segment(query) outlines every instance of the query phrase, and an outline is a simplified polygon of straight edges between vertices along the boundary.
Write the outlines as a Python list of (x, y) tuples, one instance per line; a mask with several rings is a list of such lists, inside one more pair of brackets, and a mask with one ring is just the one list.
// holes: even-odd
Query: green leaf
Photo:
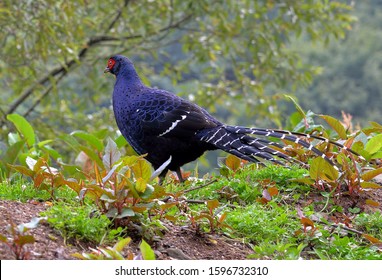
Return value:
[(132, 209), (128, 208), (123, 208), (121, 212), (121, 214), (117, 215), (116, 218), (120, 218), (119, 219), (127, 217), (131, 217), (135, 216), (135, 212)]
[(139, 159), (136, 164), (134, 164), (131, 168), (133, 171), (136, 179), (141, 178), (145, 180), (145, 181), (149, 181), (151, 177), (151, 167), (150, 163), (143, 159)]
[(10, 168), (13, 169), (22, 174), (28, 176), (32, 178), (33, 177), (35, 173), (31, 170), (24, 166), (19, 166), (9, 165)]
[(116, 143), (118, 148), (121, 148), (127, 145), (128, 143), (126, 139), (125, 139), (123, 135), (118, 136), (115, 140), (115, 144)]
[(145, 192), (147, 185), (147, 181), (144, 179), (140, 177), (136, 179), (136, 185), (135, 187), (137, 191), (141, 193)]
[(320, 117), (326, 121), (337, 133), (340, 138), (345, 140), (346, 138), (347, 140), (347, 134), (345, 129), (341, 122), (334, 118), (330, 116), (326, 115), (319, 115), (319, 117)]
[(0, 242), (2, 242), (6, 243), (7, 241), (7, 237), (3, 235), (0, 234)]
[(361, 182), (361, 184), (360, 184), (363, 189), (378, 189), (382, 188), (379, 184), (373, 182), (369, 182), (363, 181), (365, 182)]
[(103, 151), (104, 147), (102, 141), (95, 136), (86, 132), (78, 130), (79, 131), (74, 131), (69, 135), (72, 135), (84, 140), (90, 145), (94, 148), (98, 150), (99, 152)]
[(366, 144), (365, 149), (368, 153), (373, 154), (377, 152), (381, 149), (382, 145), (382, 134), (378, 134), (371, 138)]
[(18, 142), (17, 142), (12, 145), (7, 149), (5, 154), (3, 158), (2, 159), (5, 163), (10, 164), (14, 164), (16, 161), (19, 155), (22, 151), (25, 144), (25, 140), (23, 140)]
[(145, 242), (145, 240), (142, 240), (142, 241), (139, 247), (140, 247), (140, 249), (142, 256), (144, 260), (155, 260), (155, 254), (153, 250), (148, 243)]
[(382, 151), (381, 150), (375, 153), (371, 156), (371, 159), (381, 159), (382, 157)]
[(295, 106), (297, 110), (301, 115), (304, 119), (306, 119), (306, 115), (303, 109), (302, 108), (292, 96), (285, 94), (284, 93), (284, 97), (285, 97), (292, 101)]
[(35, 143), (35, 133), (33, 128), (27, 120), (23, 117), (17, 114), (9, 114), (8, 116), (7, 114), (7, 119), (13, 123), (20, 134), (25, 138), (27, 143), (29, 147), (33, 146)]
[(26, 244), (33, 244), (35, 242), (35, 238), (31, 235), (23, 235), (19, 237), (15, 243), (16, 243), (20, 246), (22, 246)]
[(361, 175), (361, 178), (365, 181), (369, 181), (375, 177), (381, 174), (382, 172), (382, 168), (377, 168), (379, 169), (372, 170), (365, 173)]
[(336, 180), (338, 177), (338, 170), (334, 168), (331, 164), (322, 158), (320, 157), (315, 157), (317, 158), (313, 159), (310, 165), (309, 173), (311, 178), (315, 180), (322, 179), (332, 182)]
[(147, 199), (150, 198), (150, 197), (153, 193), (155, 189), (154, 188), (152, 185), (148, 184), (146, 184), (146, 188), (144, 192), (145, 193), (143, 193), (139, 196), (143, 199)]
[(113, 249), (117, 251), (117, 252), (121, 252), (131, 241), (131, 239), (132, 238), (128, 237), (126, 238), (125, 238), (117, 242), (113, 247)]

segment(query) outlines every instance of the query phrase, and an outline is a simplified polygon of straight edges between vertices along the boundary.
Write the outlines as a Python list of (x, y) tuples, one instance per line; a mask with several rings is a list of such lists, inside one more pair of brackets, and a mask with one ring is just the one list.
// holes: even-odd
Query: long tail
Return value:
[(338, 169), (332, 160), (310, 143), (301, 138), (311, 138), (335, 145), (360, 157), (360, 155), (339, 143), (330, 140), (323, 137), (312, 135), (281, 130), (275, 130), (259, 128), (252, 128), (237, 126), (222, 126), (214, 129), (205, 130), (201, 133), (200, 138), (203, 141), (211, 144), (217, 148), (237, 156), (240, 158), (253, 162), (261, 162), (261, 160), (265, 160), (284, 165), (285, 162), (295, 162), (305, 167), (305, 164), (272, 147), (274, 147), (285, 150), (286, 148), (281, 143), (273, 142), (269, 140), (261, 138), (257, 138), (248, 135), (262, 136), (266, 138), (271, 137), (287, 140), (296, 143), (320, 156), (336, 168)]

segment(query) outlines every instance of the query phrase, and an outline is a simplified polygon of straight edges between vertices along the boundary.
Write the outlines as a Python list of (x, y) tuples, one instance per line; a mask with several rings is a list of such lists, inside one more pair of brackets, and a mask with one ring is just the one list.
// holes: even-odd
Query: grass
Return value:
[(40, 215), (48, 217), (48, 221), (54, 228), (58, 230), (65, 240), (74, 239), (96, 243), (98, 245), (105, 243), (109, 243), (115, 240), (123, 234), (124, 230), (120, 226), (116, 229), (112, 229), (112, 221), (108, 219), (105, 215), (101, 215), (93, 210), (96, 209), (91, 205), (72, 205), (62, 202), (58, 202)]
[[(23, 202), (27, 202), (29, 200), (46, 201), (51, 199), (51, 195), (48, 191), (40, 189), (34, 187), (33, 184), (20, 178), (13, 180), (9, 182), (5, 180), (0, 183), (0, 199), (7, 200), (11, 200)], [(77, 194), (69, 188), (60, 188), (55, 191), (56, 199), (63, 200), (71, 201), (76, 199)]]
[[(305, 232), (298, 213), (300, 211), (308, 218), (329, 217), (334, 211), (343, 212), (342, 207), (336, 205), (334, 199), (327, 199), (321, 195), (321, 191), (306, 185), (297, 183), (295, 179), (302, 179), (307, 172), (305, 169), (293, 168), (289, 169), (276, 166), (271, 166), (261, 169), (246, 167), (234, 173), (230, 172), (225, 176), (218, 177), (216, 182), (212, 184), (185, 194), (187, 199), (198, 200), (209, 200), (216, 199), (220, 202), (219, 209), (223, 206), (223, 210), (219, 215), (226, 212), (227, 216), (225, 221), (231, 228), (221, 228), (217, 230), (236, 238), (243, 239), (253, 248), (254, 253), (248, 258), (273, 259), (382, 259), (382, 254), (379, 248), (360, 235), (322, 223), (314, 222), (314, 230), (308, 228)], [(94, 215), (94, 204), (88, 203), (81, 205), (76, 198), (76, 193), (63, 186), (56, 190), (54, 205), (42, 214), (47, 216), (50, 224), (55, 228), (67, 239), (74, 239), (94, 242), (98, 244), (114, 242), (126, 233), (122, 228), (112, 229), (110, 220), (104, 216), (98, 214)], [(24, 202), (31, 199), (44, 200), (50, 200), (50, 194), (43, 190), (38, 190), (32, 185), (21, 180), (17, 180), (11, 183), (5, 182), (0, 183), (0, 199), (10, 199)], [(358, 211), (352, 214), (351, 224), (352, 228), (372, 236), (378, 239), (382, 239), (382, 216), (380, 212), (369, 213)], [(145, 227), (144, 233), (151, 235), (156, 235), (161, 223), (156, 216), (151, 216), (149, 221), (146, 215), (146, 219), (141, 219), (140, 227)], [(176, 223), (189, 223), (182, 211), (174, 206), (169, 208), (167, 213)], [(275, 195), (270, 202), (263, 204), (258, 201), (263, 195), (263, 190), (271, 186), (277, 188), (279, 194)], [(195, 213), (200, 213), (208, 210), (205, 204), (189, 204), (190, 209)], [(186, 186), (177, 184), (168, 184), (167, 188), (169, 192), (181, 192)], [(327, 201), (330, 206), (323, 208), (323, 201)], [(208, 224), (205, 220), (202, 228), (208, 229)], [(323, 209), (319, 214), (316, 209)]]

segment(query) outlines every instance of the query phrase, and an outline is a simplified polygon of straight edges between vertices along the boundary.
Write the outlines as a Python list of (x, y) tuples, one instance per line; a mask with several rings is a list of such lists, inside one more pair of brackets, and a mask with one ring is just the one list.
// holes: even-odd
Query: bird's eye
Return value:
[(108, 61), (108, 68), (111, 69), (113, 68), (115, 64), (115, 60), (110, 58)]

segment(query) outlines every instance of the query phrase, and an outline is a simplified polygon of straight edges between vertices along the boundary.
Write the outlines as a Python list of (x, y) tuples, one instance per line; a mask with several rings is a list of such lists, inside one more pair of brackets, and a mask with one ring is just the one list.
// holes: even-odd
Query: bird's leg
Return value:
[(180, 167), (178, 169), (177, 167), (176, 173), (178, 178), (180, 182), (181, 183), (185, 182), (184, 181)]

